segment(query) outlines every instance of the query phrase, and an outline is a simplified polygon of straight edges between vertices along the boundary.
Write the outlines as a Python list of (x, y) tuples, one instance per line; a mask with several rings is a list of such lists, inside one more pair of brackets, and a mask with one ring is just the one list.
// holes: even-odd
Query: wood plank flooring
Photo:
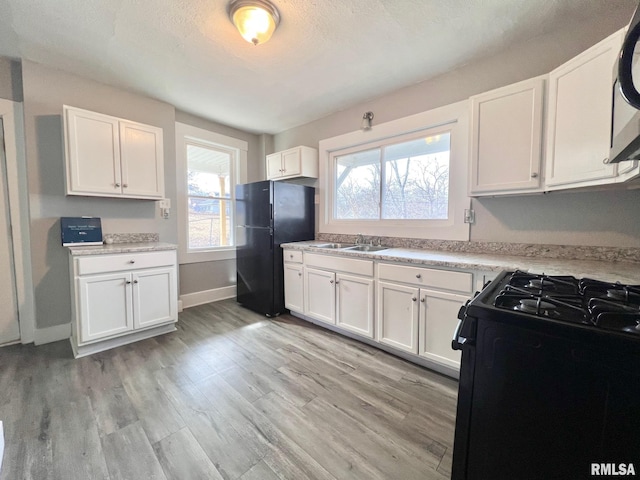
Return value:
[(67, 341), (37, 347), (16, 345), (0, 349), (0, 418), (4, 423), (6, 445), (0, 480), (33, 479), (112, 479), (222, 479), (227, 480), (332, 479), (444, 479), (450, 476), (457, 382), (376, 349), (285, 315), (272, 319), (257, 315), (229, 300), (190, 308), (179, 315), (178, 331), (74, 361)]

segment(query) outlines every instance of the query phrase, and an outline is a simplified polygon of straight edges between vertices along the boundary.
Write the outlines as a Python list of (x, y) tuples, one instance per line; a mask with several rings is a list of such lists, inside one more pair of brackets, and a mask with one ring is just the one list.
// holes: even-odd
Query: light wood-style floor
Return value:
[(0, 480), (30, 479), (135, 479), (240, 479), (244, 480), (301, 479), (444, 479), (450, 476), (457, 382), (377, 350), (286, 315), (271, 320), (250, 312), (230, 300), (191, 308), (181, 313), (176, 332), (74, 361), (67, 341), (41, 346), (11, 346), (0, 349), (0, 420), (4, 421), (6, 447)]

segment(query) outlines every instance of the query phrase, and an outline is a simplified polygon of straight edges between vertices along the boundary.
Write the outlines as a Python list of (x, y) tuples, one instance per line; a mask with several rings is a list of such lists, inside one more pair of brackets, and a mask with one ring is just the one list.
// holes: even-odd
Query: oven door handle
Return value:
[[(470, 301), (466, 301), (468, 302), (460, 308), (457, 317), (459, 320), (454, 333), (452, 341), (452, 350), (462, 350), (462, 346), (471, 346), (475, 344), (475, 339), (469, 338), (469, 334), (474, 332), (474, 320), (466, 315), (467, 307)], [(462, 331), (467, 327), (465, 332)], [(462, 336), (463, 334), (467, 336)]]
[(466, 341), (466, 339), (458, 337), (462, 326), (463, 320), (464, 319), (460, 319), (455, 330), (452, 341), (452, 349), (455, 350), (462, 350), (462, 346)]

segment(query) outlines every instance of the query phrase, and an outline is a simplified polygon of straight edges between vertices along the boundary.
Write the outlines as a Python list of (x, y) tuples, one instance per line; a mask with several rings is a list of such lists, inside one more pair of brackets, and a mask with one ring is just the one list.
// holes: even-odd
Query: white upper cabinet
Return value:
[(299, 177), (318, 178), (318, 151), (313, 148), (305, 146), (299, 146), (283, 151), (274, 153), (266, 156), (266, 174), (268, 180), (279, 180)]
[(76, 108), (64, 106), (64, 118), (66, 153), (66, 193), (70, 195), (99, 196), (153, 199), (164, 197), (164, 177), (163, 132), (161, 128), (142, 124)]
[(538, 77), (477, 95), (470, 98), (471, 120), (471, 161), (470, 192), (472, 196), (490, 195), (498, 193), (516, 193), (542, 190), (542, 143), (545, 77)]
[(549, 190), (579, 186), (588, 186), (614, 182), (618, 172), (617, 166), (604, 163), (609, 155), (611, 129), (613, 69), (623, 38), (622, 30), (610, 36), (550, 73), (549, 78), (546, 166), (546, 184)]

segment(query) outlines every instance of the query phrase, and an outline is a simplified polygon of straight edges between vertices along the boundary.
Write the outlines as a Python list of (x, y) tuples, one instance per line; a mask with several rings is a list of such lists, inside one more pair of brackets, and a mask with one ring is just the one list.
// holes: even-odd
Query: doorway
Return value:
[(18, 342), (29, 343), (34, 342), (35, 324), (34, 293), (32, 280), (29, 231), (30, 219), (28, 203), (28, 191), (23, 112), (22, 104), (4, 99), (0, 99), (0, 346)]
[(5, 146), (4, 123), (0, 117), (0, 345), (17, 342), (20, 338), (20, 329), (17, 305), (16, 282), (13, 247), (8, 189), (7, 170), (7, 160)]

